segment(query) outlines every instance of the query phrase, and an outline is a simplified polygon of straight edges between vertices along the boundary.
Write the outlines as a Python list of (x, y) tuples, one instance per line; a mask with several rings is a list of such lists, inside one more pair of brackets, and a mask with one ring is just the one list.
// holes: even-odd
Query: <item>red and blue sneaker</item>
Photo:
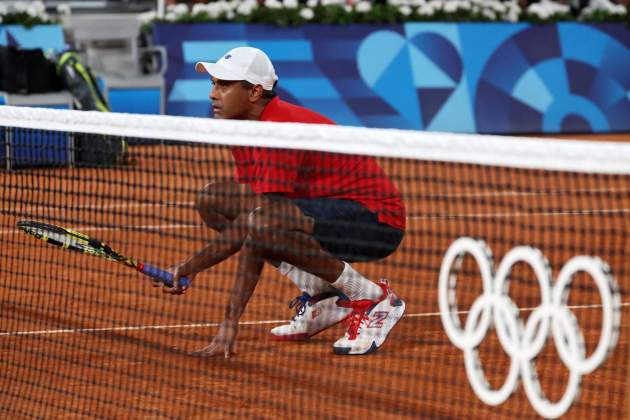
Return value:
[(383, 290), (383, 295), (379, 301), (368, 300), (346, 301), (339, 301), (340, 305), (352, 308), (352, 314), (348, 317), (349, 325), (345, 335), (334, 343), (333, 348), (334, 353), (342, 355), (359, 355), (372, 353), (381, 347), (390, 332), (403, 316), (405, 309), (405, 302), (399, 298), (389, 286), (387, 280), (383, 279), (378, 284)]
[(303, 341), (336, 324), (346, 319), (352, 312), (352, 308), (345, 306), (341, 306), (339, 302), (349, 301), (345, 297), (338, 294), (330, 293), (319, 294), (311, 297), (308, 293), (304, 292), (302, 295), (295, 298), (290, 302), (289, 307), (294, 308), (295, 306), (296, 314), (288, 324), (283, 325), (273, 328), (270, 332), (273, 339), (280, 341)]

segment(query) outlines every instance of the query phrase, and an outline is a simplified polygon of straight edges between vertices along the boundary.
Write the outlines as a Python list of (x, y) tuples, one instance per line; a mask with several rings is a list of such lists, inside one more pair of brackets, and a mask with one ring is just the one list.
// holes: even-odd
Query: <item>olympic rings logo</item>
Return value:
[[(445, 254), (439, 274), (439, 304), (441, 320), (446, 333), (452, 343), (464, 353), (465, 368), (472, 389), (483, 402), (490, 405), (498, 405), (506, 401), (518, 386), (518, 378), (522, 380), (527, 397), (538, 414), (547, 418), (557, 418), (568, 410), (577, 397), (582, 376), (592, 372), (602, 364), (616, 345), (619, 334), (621, 301), (618, 286), (607, 264), (597, 257), (575, 256), (562, 267), (554, 286), (549, 263), (540, 250), (527, 246), (515, 247), (506, 254), (495, 273), (491, 253), (484, 241), (466, 237), (462, 237), (453, 242)], [(571, 282), (578, 272), (587, 272), (595, 282), (602, 302), (603, 322), (598, 345), (591, 355), (586, 356), (584, 338), (575, 316), (567, 306)], [(562, 397), (556, 402), (549, 401), (541, 388), (534, 360), (543, 348), (550, 332), (561, 360), (569, 372), (568, 384)], [(534, 309), (525, 323), (519, 318), (519, 309), (509, 296), (510, 276), (513, 266), (520, 262), (528, 264), (536, 275), (540, 289), (541, 304)], [(485, 376), (477, 349), (493, 325), (501, 345), (511, 360), (506, 380), (499, 389), (491, 389)], [(459, 321), (456, 293), (457, 276), (466, 253), (473, 257), (480, 270), (483, 292), (472, 304), (464, 326)]]

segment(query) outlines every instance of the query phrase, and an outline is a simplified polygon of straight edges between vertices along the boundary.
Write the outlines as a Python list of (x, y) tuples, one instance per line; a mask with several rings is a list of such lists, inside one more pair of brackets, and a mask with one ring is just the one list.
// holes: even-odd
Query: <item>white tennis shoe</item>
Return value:
[(311, 296), (305, 292), (301, 295), (292, 300), (288, 307), (292, 308), (295, 307), (296, 311), (296, 315), (291, 319), (290, 323), (273, 328), (270, 332), (273, 339), (280, 341), (303, 341), (336, 324), (347, 318), (353, 312), (351, 307), (338, 305), (338, 301), (348, 300), (336, 294), (320, 294), (315, 296)]
[(345, 335), (334, 343), (333, 348), (334, 353), (344, 355), (358, 355), (372, 353), (382, 346), (393, 327), (399, 322), (405, 311), (405, 302), (397, 296), (389, 286), (387, 280), (383, 279), (378, 284), (383, 290), (383, 297), (378, 301), (367, 300), (349, 301), (341, 301), (340, 305), (352, 307), (353, 311), (349, 318), (349, 325)]

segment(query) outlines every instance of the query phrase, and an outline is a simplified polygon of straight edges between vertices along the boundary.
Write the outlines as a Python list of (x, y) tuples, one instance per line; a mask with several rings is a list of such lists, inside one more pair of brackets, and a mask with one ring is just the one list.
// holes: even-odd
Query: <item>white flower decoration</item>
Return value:
[(187, 14), (189, 11), (188, 5), (184, 3), (179, 3), (175, 5), (174, 4), (173, 13), (178, 17)]
[(310, 8), (306, 7), (308, 8), (305, 8), (301, 9), (299, 13), (302, 18), (308, 21), (313, 19), (314, 17), (314, 11)]
[(157, 12), (153, 10), (151, 10), (137, 15), (137, 19), (144, 24), (147, 24), (151, 22), (156, 18), (157, 18)]
[(72, 11), (71, 10), (71, 6), (67, 3), (60, 3), (56, 8), (56, 10), (58, 14), (63, 16), (67, 16), (71, 15)]
[(342, 5), (346, 4), (346, 1), (344, 0), (321, 0), (321, 2), (322, 6), (337, 5)]
[(626, 8), (620, 4), (615, 4), (607, 0), (590, 0), (589, 5), (581, 11), (580, 18), (589, 17), (600, 11), (608, 13), (614, 15), (618, 15), (622, 16), (627, 14)]
[(258, 7), (258, 3), (254, 0), (250, 0), (252, 1), (245, 1), (238, 5), (237, 9), (236, 7), (236, 12), (241, 15), (248, 16)]
[(192, 15), (196, 15), (202, 13), (207, 12), (207, 8), (206, 4), (200, 3), (196, 3), (192, 5), (191, 13)]
[(29, 8), (33, 10), (34, 16), (43, 17), (47, 17), (46, 14), (46, 8), (43, 2), (38, 0), (39, 1), (34, 1), (30, 4)]
[(485, 9), (481, 11), (482, 15), (491, 21), (497, 20), (496, 19), (496, 13), (491, 9)]
[(444, 11), (448, 13), (453, 13), (457, 11), (459, 6), (458, 1), (456, 0), (455, 1), (451, 1), (446, 3), (444, 6)]
[(398, 9), (400, 13), (404, 16), (408, 16), (412, 14), (413, 11), (411, 7), (407, 5), (403, 5), (398, 8)]
[(506, 16), (505, 17), (505, 18), (508, 22), (515, 23), (519, 21), (520, 11), (519, 12), (512, 10), (510, 10)]
[(227, 4), (228, 10), (233, 11), (235, 11), (241, 3), (241, 0), (234, 0), (227, 2)]
[(529, 5), (527, 9), (528, 13), (538, 16), (541, 19), (547, 19), (557, 14), (564, 14), (569, 13), (570, 7), (566, 5), (562, 4), (549, 0), (541, 0), (540, 2)]
[(226, 14), (231, 10), (231, 6), (227, 1), (221, 0), (213, 3), (208, 3), (208, 7), (212, 6), (210, 5), (215, 5), (216, 9), (217, 17), (222, 14)]
[(272, 9), (281, 9), (283, 8), (283, 4), (280, 1), (276, 0), (265, 0), (264, 5), (269, 8)]
[(422, 16), (432, 16), (434, 13), (434, 7), (429, 3), (428, 3), (421, 6), (417, 9), (417, 13)]
[(358, 13), (367, 13), (371, 11), (372, 10), (372, 6), (371, 2), (363, 0), (361, 0), (356, 4), (355, 9)]

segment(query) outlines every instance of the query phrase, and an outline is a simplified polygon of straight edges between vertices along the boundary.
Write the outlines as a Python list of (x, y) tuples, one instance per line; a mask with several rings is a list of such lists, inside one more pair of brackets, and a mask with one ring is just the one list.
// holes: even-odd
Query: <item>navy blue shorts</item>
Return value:
[(304, 215), (312, 217), (314, 221), (314, 237), (324, 249), (339, 259), (348, 262), (363, 262), (379, 260), (386, 257), (395, 251), (403, 239), (404, 231), (378, 221), (377, 215), (358, 203), (349, 200), (326, 198), (295, 198), (291, 201), (300, 208)]

